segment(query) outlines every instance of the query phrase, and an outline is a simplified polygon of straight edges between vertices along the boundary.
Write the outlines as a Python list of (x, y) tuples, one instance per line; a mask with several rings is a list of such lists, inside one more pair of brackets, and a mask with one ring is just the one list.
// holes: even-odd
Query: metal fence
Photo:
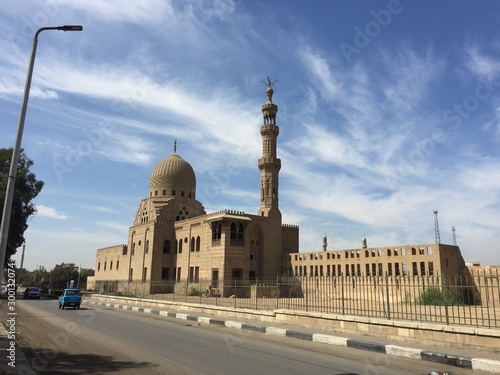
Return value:
[(500, 279), (498, 271), (464, 276), (417, 276), (351, 277), (342, 276), (332, 277), (280, 277), (264, 280), (197, 280), (148, 282), (136, 281), (96, 281), (95, 291), (100, 293), (204, 304), (261, 310), (287, 309), (391, 319), (466, 325), (479, 327), (500, 328)]

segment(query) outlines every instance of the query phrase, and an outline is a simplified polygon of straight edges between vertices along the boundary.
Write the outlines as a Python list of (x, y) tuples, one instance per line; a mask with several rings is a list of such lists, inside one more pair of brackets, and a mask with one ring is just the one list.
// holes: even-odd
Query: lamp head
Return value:
[(83, 30), (83, 26), (79, 25), (63, 25), (65, 26), (60, 26), (57, 28), (58, 30), (69, 31), (81, 31)]

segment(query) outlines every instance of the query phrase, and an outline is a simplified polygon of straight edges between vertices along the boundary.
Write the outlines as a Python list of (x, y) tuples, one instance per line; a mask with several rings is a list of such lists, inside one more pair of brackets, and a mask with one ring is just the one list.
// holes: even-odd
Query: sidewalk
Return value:
[(33, 371), (20, 347), (7, 336), (9, 336), (9, 332), (3, 324), (0, 324), (0, 375), (12, 375), (17, 374), (36, 375), (36, 371)]
[(461, 350), (450, 349), (407, 343), (395, 343), (388, 340), (361, 336), (331, 333), (323, 331), (314, 332), (293, 327), (271, 323), (242, 321), (224, 318), (182, 313), (170, 310), (165, 310), (143, 304), (145, 306), (136, 306), (106, 302), (102, 302), (90, 299), (84, 299), (83, 303), (120, 309), (192, 321), (201, 324), (210, 324), (243, 330), (247, 330), (270, 335), (275, 335), (338, 346), (348, 347), (363, 350), (367, 350), (390, 355), (415, 359), (464, 368), (495, 373), (500, 373), (500, 356), (493, 354), (474, 353)]

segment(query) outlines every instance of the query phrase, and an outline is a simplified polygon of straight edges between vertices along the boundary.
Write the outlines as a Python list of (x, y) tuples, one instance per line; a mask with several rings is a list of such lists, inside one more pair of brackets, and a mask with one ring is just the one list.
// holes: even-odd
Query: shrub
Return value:
[(459, 304), (459, 302), (455, 296), (447, 289), (441, 290), (439, 288), (431, 287), (423, 291), (418, 300), (418, 303), (424, 305), (436, 305), (441, 306), (446, 305), (450, 306)]
[(189, 296), (202, 296), (202, 291), (194, 287), (191, 287), (188, 293)]

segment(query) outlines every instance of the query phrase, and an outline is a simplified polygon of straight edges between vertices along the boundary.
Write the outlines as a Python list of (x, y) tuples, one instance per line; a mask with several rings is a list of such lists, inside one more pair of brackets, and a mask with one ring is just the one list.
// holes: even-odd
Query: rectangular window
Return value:
[(391, 276), (392, 276), (392, 263), (388, 263), (388, 275)]
[(177, 270), (177, 281), (181, 281), (181, 267), (178, 267)]
[(120, 269), (119, 268), (119, 260), (117, 260), (116, 266), (116, 270)]
[(101, 264), (99, 261), (98, 266), (98, 271), (100, 271)]
[(122, 251), (122, 255), (127, 255), (127, 247), (128, 246), (124, 245)]
[(110, 261), (110, 272), (112, 269), (113, 265), (113, 261)]
[(106, 271), (107, 262), (104, 262), (104, 271)]
[(403, 262), (402, 265), (402, 272), (403, 276), (406, 276), (407, 274), (407, 267), (406, 262)]
[(163, 267), (162, 270), (162, 280), (168, 280), (169, 278), (169, 268)]
[(425, 271), (425, 262), (420, 262), (420, 272), (421, 276), (425, 276), (426, 272)]
[(191, 282), (191, 284), (194, 280), (194, 267), (190, 267), (189, 270), (189, 282)]
[(400, 276), (400, 272), (399, 263), (395, 263), (394, 265), (395, 269), (395, 276)]
[(144, 267), (143, 272), (143, 274), (142, 281), (145, 282), (147, 278), (147, 267)]
[(133, 269), (132, 267), (129, 271), (129, 281), (132, 281), (133, 279)]
[(195, 270), (194, 281), (195, 283), (199, 282), (199, 267), (197, 266), (196, 265)]
[(434, 262), (430, 261), (428, 263), (428, 268), (429, 276), (433, 276), (434, 275), (433, 268), (433, 263)]
[(433, 253), (432, 248), (432, 246), (428, 246), (427, 251), (428, 254), (432, 254)]
[(369, 264), (366, 264), (365, 267), (366, 276), (370, 276), (370, 268)]

